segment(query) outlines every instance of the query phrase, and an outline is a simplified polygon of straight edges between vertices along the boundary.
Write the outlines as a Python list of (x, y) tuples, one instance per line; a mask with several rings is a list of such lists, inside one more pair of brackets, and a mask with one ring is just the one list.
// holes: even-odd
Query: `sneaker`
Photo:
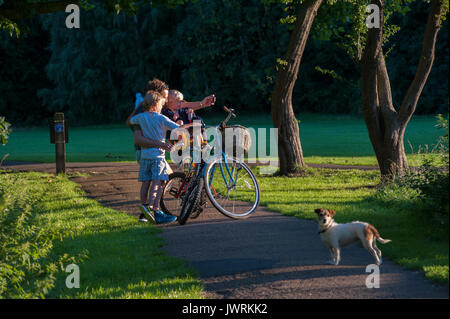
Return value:
[(155, 223), (155, 219), (151, 209), (146, 205), (140, 205), (140, 209), (142, 213), (140, 217), (140, 221), (143, 214), (144, 219), (147, 219), (147, 222), (149, 222), (153, 224)]
[(147, 223), (148, 221), (145, 217), (145, 216), (142, 212), (139, 217), (139, 222), (143, 222)]
[(175, 216), (168, 215), (164, 213), (160, 210), (155, 210), (157, 211), (153, 211), (155, 218), (156, 224), (164, 224), (171, 223), (177, 220), (177, 217)]

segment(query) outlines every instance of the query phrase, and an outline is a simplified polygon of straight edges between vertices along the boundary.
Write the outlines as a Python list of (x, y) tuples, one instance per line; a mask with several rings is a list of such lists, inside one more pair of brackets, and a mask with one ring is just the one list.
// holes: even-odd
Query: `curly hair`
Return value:
[(159, 92), (155, 91), (148, 91), (144, 98), (142, 102), (142, 107), (144, 111), (148, 111), (156, 106), (160, 100), (164, 99), (164, 98)]
[(168, 90), (169, 89), (168, 85), (164, 82), (156, 78), (154, 78), (154, 79), (148, 82), (146, 86), (146, 92), (151, 91), (155, 91), (161, 93), (163, 93), (164, 90)]

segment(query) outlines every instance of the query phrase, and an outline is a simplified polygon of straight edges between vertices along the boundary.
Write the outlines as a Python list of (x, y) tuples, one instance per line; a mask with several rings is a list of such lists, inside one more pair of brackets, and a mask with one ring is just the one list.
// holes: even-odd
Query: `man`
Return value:
[(202, 121), (201, 118), (196, 115), (194, 111), (207, 107), (214, 105), (216, 99), (214, 94), (204, 98), (201, 102), (188, 102), (183, 100), (184, 97), (182, 93), (176, 90), (169, 90), (167, 103), (163, 109), (162, 113), (170, 119), (180, 125), (191, 123), (194, 120), (198, 120)]

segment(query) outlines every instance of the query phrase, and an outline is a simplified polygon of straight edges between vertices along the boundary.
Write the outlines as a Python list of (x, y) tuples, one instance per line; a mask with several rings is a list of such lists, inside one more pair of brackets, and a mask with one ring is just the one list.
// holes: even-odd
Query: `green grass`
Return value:
[[(197, 275), (192, 269), (188, 268), (185, 262), (166, 256), (161, 249), (162, 240), (158, 235), (161, 231), (155, 226), (138, 223), (137, 219), (122, 212), (118, 212), (100, 205), (98, 202), (86, 198), (78, 185), (72, 182), (65, 176), (55, 177), (51, 175), (39, 173), (4, 173), (0, 174), (1, 197), (7, 201), (4, 205), (12, 215), (16, 202), (23, 202), (30, 206), (31, 214), (26, 220), (40, 232), (40, 238), (51, 238), (53, 242), (50, 252), (38, 261), (44, 265), (50, 262), (58, 263), (62, 256), (73, 256), (80, 269), (80, 289), (68, 289), (65, 284), (67, 273), (59, 271), (55, 278), (54, 287), (46, 292), (45, 297), (52, 298), (202, 298), (202, 284), (196, 279)], [(10, 249), (18, 249), (27, 245), (33, 245), (33, 242), (20, 241), (21, 237), (17, 236), (18, 242), (13, 243)], [(33, 282), (41, 275), (27, 279)]]
[(380, 246), (383, 254), (395, 262), (407, 268), (421, 270), (427, 278), (436, 282), (448, 284), (449, 276), (449, 258), (448, 229), (442, 233), (437, 234), (435, 225), (429, 223), (429, 218), (417, 209), (411, 208), (412, 205), (401, 205), (391, 202), (384, 202), (374, 196), (380, 180), (378, 171), (312, 169), (308, 169), (305, 177), (294, 178), (284, 177), (272, 177), (259, 175), (258, 179), (261, 189), (261, 205), (265, 206), (272, 210), (280, 212), (286, 215), (307, 219), (317, 219), (313, 209), (319, 208), (334, 209), (337, 213), (335, 219), (338, 223), (344, 223), (359, 220), (371, 223), (379, 230), (382, 237), (392, 239), (392, 243)]
[[(304, 155), (307, 163), (329, 163), (349, 165), (376, 165), (376, 161), (363, 119), (356, 116), (319, 115), (301, 114), (297, 117), (300, 121), (300, 133)], [(127, 161), (135, 161), (132, 131), (124, 125), (105, 125), (107, 126), (71, 127), (69, 131), (69, 142), (66, 146), (67, 162)], [(54, 162), (54, 145), (49, 143), (49, 129), (44, 127), (30, 128), (16, 128), (13, 123), (13, 130), (9, 142), (6, 146), (0, 148), (0, 155), (9, 154), (7, 160), (17, 161)], [(408, 154), (415, 154), (427, 145), (431, 148), (441, 134), (439, 130), (435, 128), (436, 120), (434, 116), (414, 116), (407, 129), (405, 139), (405, 146)], [(270, 115), (240, 115), (229, 124), (239, 124), (254, 128), (269, 128), (273, 126)], [(215, 125), (224, 118), (208, 112), (203, 114), (207, 124)], [(415, 155), (408, 155), (410, 161), (416, 161)]]

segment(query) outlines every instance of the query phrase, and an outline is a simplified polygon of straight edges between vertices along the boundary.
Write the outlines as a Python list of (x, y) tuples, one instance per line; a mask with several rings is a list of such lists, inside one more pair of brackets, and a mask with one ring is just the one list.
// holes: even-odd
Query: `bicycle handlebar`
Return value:
[(231, 117), (236, 117), (236, 114), (234, 113), (234, 109), (230, 109), (225, 106), (224, 105), (224, 110), (228, 113), (227, 117), (220, 125), (220, 126), (225, 127), (226, 123), (230, 120)]

